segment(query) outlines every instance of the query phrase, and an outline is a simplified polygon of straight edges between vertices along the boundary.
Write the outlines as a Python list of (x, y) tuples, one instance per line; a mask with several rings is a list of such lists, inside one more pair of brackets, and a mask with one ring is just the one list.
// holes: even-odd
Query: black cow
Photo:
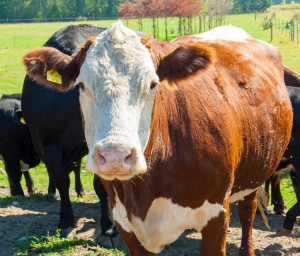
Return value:
[[(80, 159), (88, 153), (88, 151), (82, 128), (81, 117), (79, 103), (79, 92), (77, 88), (67, 93), (62, 93), (48, 89), (40, 85), (26, 76), (24, 81), (22, 107), (24, 119), (28, 125), (32, 138), (35, 150), (44, 162), (47, 168), (49, 174), (59, 192), (61, 199), (61, 205), (59, 227), (63, 229), (74, 227), (75, 219), (70, 200), (69, 193), (69, 188), (70, 184), (69, 173), (75, 165), (80, 166)], [(65, 27), (61, 29), (51, 36), (44, 46), (52, 46), (69, 55), (77, 51), (88, 37), (101, 33), (105, 29), (89, 25), (73, 25)], [(113, 236), (117, 233), (111, 217), (108, 205), (108, 197), (103, 187), (100, 179), (94, 176), (94, 188), (100, 200), (101, 206), (101, 221), (102, 235)]]
[(271, 183), (271, 204), (273, 204), (275, 213), (279, 214), (283, 214), (285, 211), (285, 206), (283, 198), (280, 189), (280, 178), (283, 170), (287, 168), (290, 172), (290, 175), (292, 182), (296, 195), (298, 202), (300, 199), (300, 76), (295, 72), (285, 67), (285, 81), (287, 88), (291, 101), (293, 109), (293, 124), (291, 138), (287, 149), (278, 167), (276, 172), (272, 175), (266, 184), (265, 189), (268, 194), (269, 188)]
[(3, 95), (0, 101), (0, 160), (3, 160), (5, 165), (5, 169), (7, 173), (10, 186), (10, 191), (12, 196), (24, 195), (24, 193), (20, 183), (22, 175), (24, 175), (28, 192), (31, 195), (34, 191), (34, 186), (33, 181), (27, 169), (34, 167), (39, 164), (40, 160), (33, 147), (29, 131), (27, 126), (20, 121), (21, 111), (21, 94), (14, 94), (12, 95)]
[[(21, 170), (24, 176), (26, 184), (26, 186), (28, 190), (28, 194), (32, 194), (34, 191), (34, 183), (32, 178), (29, 172), (26, 168), (28, 168), (28, 166), (22, 162), (20, 162), (21, 164)], [(75, 192), (76, 190), (78, 196), (82, 198), (83, 192), (84, 194), (83, 189), (80, 177), (81, 162), (80, 160), (78, 165), (74, 165), (75, 183)], [(8, 95), (4, 94), (1, 99), (11, 99), (18, 100), (19, 107), (16, 111), (16, 115), (19, 120), (24, 124), (25, 124), (24, 119), (21, 121), (23, 117), (21, 109), (21, 105), (22, 95), (20, 94), (12, 94)], [(48, 193), (51, 194), (55, 194), (56, 189), (53, 180), (49, 177)], [(31, 151), (24, 153), (28, 155), (33, 154), (38, 158), (37, 161), (39, 158), (34, 150), (33, 145)], [(30, 134), (31, 133), (27, 132), (27, 134), (30, 138), (26, 138), (26, 139), (30, 139), (30, 144), (32, 145)], [(8, 129), (7, 132), (8, 132), (7, 137), (11, 137), (11, 133)], [(38, 164), (31, 164), (29, 166), (30, 169)], [(6, 121), (2, 123), (5, 125), (10, 126), (10, 125), (9, 123), (8, 125)], [(12, 143), (16, 143), (14, 139), (12, 139)], [(11, 182), (10, 177), (8, 177), (10, 184), (12, 183)], [(26, 125), (26, 130), (28, 131), (28, 127)], [(26, 150), (30, 150), (29, 148)], [(14, 146), (17, 147), (19, 146)], [(12, 187), (11, 185), (9, 186)], [(22, 195), (24, 194), (19, 194)]]

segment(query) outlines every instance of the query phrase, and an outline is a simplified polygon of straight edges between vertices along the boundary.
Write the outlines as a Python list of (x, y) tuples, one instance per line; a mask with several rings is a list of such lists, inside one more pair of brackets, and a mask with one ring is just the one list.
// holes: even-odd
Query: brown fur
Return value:
[[(254, 255), (252, 239), (252, 227), (257, 205), (256, 190), (263, 184), (276, 168), (284, 152), (290, 137), (292, 118), (291, 104), (283, 81), (283, 68), (280, 54), (275, 48), (251, 39), (243, 43), (237, 42), (200, 42), (198, 38), (190, 36), (167, 42), (145, 39), (141, 39), (152, 53), (153, 61), (162, 82), (157, 88), (153, 112), (150, 137), (144, 154), (150, 167), (145, 175), (133, 178), (130, 182), (110, 181), (102, 181), (111, 199), (111, 207), (115, 206), (115, 192), (125, 206), (130, 220), (133, 214), (144, 220), (154, 199), (160, 197), (171, 198), (172, 202), (183, 207), (198, 208), (207, 200), (211, 203), (222, 204), (227, 211), (209, 221), (202, 231), (201, 255), (219, 256), (225, 255), (226, 235), (230, 216), (229, 195), (249, 189), (254, 191), (239, 202), (239, 214), (243, 229), (240, 255)], [(133, 233), (128, 234), (119, 226), (120, 232), (132, 255), (154, 255), (145, 250)], [(176, 83), (176, 90), (170, 90), (169, 82)], [(85, 54), (79, 52), (78, 55), (82, 56), (75, 66), (79, 66)], [(29, 76), (37, 76), (31, 72), (29, 67)], [(54, 53), (55, 61), (58, 55)], [(65, 66), (62, 70), (69, 69)]]

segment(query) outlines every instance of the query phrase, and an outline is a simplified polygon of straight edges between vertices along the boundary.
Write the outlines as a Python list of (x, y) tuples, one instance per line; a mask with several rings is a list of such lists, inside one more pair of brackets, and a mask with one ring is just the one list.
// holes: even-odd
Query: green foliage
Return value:
[(243, 13), (258, 12), (262, 12), (266, 10), (272, 5), (272, 0), (234, 0), (234, 5), (232, 11), (234, 13)]
[(54, 21), (57, 19), (71, 19), (75, 20), (79, 17), (83, 17), (86, 19), (94, 19), (102, 17), (118, 17), (117, 6), (124, 1), (122, 0), (77, 0), (75, 1), (71, 0), (39, 0), (0, 0), (0, 19), (2, 22), (9, 21), (22, 21), (43, 20)]
[(261, 25), (264, 31), (265, 30), (272, 28), (271, 27), (271, 20), (263, 20), (261, 24)]
[(80, 255), (91, 255), (110, 256), (115, 255), (120, 256), (124, 256), (124, 253), (115, 249), (109, 250), (99, 247), (96, 243), (90, 240), (81, 239), (75, 238), (60, 238), (60, 230), (57, 230), (56, 235), (52, 236), (37, 236), (33, 235), (24, 237), (16, 242), (14, 248), (16, 252), (16, 255), (75, 255), (76, 251), (80, 251)]

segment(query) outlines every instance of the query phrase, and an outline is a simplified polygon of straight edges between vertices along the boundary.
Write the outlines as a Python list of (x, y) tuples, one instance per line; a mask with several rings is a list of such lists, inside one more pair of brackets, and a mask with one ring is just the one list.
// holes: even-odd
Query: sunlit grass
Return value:
[(16, 255), (80, 255), (88, 255), (92, 256), (96, 255), (103, 256), (113, 256), (111, 255), (120, 256), (125, 256), (125, 253), (115, 249), (108, 250), (100, 247), (98, 244), (90, 240), (74, 238), (61, 238), (59, 230), (55, 236), (39, 236), (31, 235), (24, 238), (16, 242), (14, 248), (16, 252)]

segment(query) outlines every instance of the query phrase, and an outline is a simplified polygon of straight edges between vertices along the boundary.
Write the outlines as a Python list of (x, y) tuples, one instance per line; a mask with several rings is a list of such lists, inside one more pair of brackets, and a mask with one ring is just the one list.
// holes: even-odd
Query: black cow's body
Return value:
[[(61, 198), (61, 207), (59, 227), (63, 228), (73, 227), (75, 220), (69, 196), (69, 186), (70, 184), (69, 173), (75, 165), (80, 165), (79, 162), (83, 156), (87, 154), (88, 150), (86, 144), (82, 127), (79, 103), (79, 93), (77, 89), (71, 91), (66, 93), (61, 93), (41, 86), (26, 76), (24, 83), (23, 90), (23, 99), (22, 103), (23, 115), (30, 130), (32, 137), (34, 146), (37, 152), (44, 161), (50, 176), (53, 180)], [(82, 43), (84, 43), (88, 37), (99, 34), (104, 29), (88, 25), (78, 25), (65, 27), (58, 31), (46, 42), (44, 46), (51, 46), (56, 48), (69, 55), (77, 51)], [(106, 193), (102, 186), (100, 179), (95, 177), (94, 182), (95, 190), (101, 201), (102, 217), (101, 223), (102, 227), (102, 234), (110, 235), (115, 231), (113, 223), (109, 215), (108, 202), (108, 198)]]
[(284, 201), (280, 191), (280, 178), (282, 171), (286, 168), (291, 164), (290, 175), (296, 195), (298, 201), (300, 201), (300, 87), (295, 87), (287, 86), (287, 88), (291, 101), (293, 109), (293, 125), (292, 130), (291, 139), (287, 148), (285, 152), (284, 156), (279, 165), (276, 172), (272, 175), (270, 179), (266, 185), (266, 191), (268, 192), (270, 182), (272, 185), (271, 190), (271, 202), (274, 206), (274, 211), (279, 214), (284, 213), (285, 209)]
[(8, 175), (10, 187), (11, 195), (24, 195), (24, 193), (20, 183), (22, 174), (23, 171), (29, 194), (33, 193), (34, 188), (32, 180), (28, 171), (28, 169), (35, 166), (41, 161), (35, 152), (31, 141), (30, 134), (26, 125), (20, 122), (20, 119), (17, 113), (21, 108), (21, 94), (14, 94), (12, 95), (5, 95), (1, 98), (0, 103), (0, 158), (5, 162), (5, 169)]

